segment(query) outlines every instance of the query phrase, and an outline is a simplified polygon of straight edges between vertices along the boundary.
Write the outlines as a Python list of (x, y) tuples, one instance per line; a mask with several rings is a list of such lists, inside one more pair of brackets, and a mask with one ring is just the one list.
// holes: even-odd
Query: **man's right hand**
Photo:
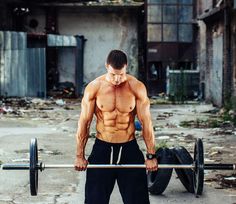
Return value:
[(85, 171), (87, 169), (88, 161), (84, 158), (76, 158), (75, 163), (74, 167), (75, 165), (75, 170), (80, 171)]

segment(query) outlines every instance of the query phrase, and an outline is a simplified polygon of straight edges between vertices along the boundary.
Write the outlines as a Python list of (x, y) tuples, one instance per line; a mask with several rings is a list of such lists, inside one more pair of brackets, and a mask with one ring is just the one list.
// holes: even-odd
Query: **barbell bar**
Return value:
[[(146, 168), (146, 165), (142, 164), (89, 164), (88, 163), (87, 168), (91, 168), (101, 169), (103, 168), (110, 169), (117, 168), (115, 169), (132, 168)], [(74, 168), (74, 165), (70, 164), (49, 164), (39, 163), (35, 168), (41, 171), (42, 171), (46, 169), (58, 169), (69, 168)], [(28, 164), (4, 164), (3, 166), (3, 170), (28, 170), (30, 169), (30, 165)], [(166, 169), (168, 168), (187, 169), (194, 168), (194, 166), (190, 164), (188, 165), (170, 164), (160, 164), (159, 163), (158, 168)]]
[[(197, 197), (202, 194), (203, 190), (204, 178), (204, 169), (211, 170), (236, 170), (236, 164), (204, 164), (204, 153), (203, 144), (201, 139), (197, 139), (195, 142), (194, 151), (194, 160), (193, 164), (159, 164), (158, 167), (160, 169), (168, 169), (172, 168), (179, 169), (193, 169), (193, 174), (194, 192)], [(46, 169), (74, 168), (74, 165), (68, 164), (45, 164), (42, 162), (38, 163), (38, 153), (37, 138), (32, 138), (30, 144), (30, 159), (29, 164), (2, 164), (2, 170), (29, 170), (30, 184), (30, 191), (32, 196), (36, 196), (38, 191), (38, 170), (42, 171)], [(86, 168), (118, 168), (116, 169), (123, 168), (146, 168), (146, 165), (142, 164), (118, 164), (114, 165), (106, 164), (88, 164)]]

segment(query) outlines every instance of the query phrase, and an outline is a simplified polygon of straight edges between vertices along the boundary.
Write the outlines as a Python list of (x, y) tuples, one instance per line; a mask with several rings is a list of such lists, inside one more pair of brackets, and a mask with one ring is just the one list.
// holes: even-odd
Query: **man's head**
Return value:
[(127, 61), (127, 57), (125, 53), (123, 51), (119, 50), (112, 50), (108, 55), (106, 62), (107, 73), (106, 78), (108, 81), (114, 85), (118, 85), (125, 81), (127, 79), (126, 76)]
[(125, 53), (123, 51), (119, 50), (113, 50), (108, 54), (107, 58), (106, 63), (107, 64), (113, 67), (114, 69), (118, 69), (119, 70), (123, 68), (125, 64), (126, 66), (127, 64), (127, 57)]

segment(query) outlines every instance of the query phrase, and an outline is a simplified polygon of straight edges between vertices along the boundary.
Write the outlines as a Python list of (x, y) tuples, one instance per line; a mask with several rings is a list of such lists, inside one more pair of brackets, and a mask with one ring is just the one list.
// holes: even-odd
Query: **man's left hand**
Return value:
[(149, 171), (157, 171), (158, 167), (158, 163), (156, 158), (153, 159), (149, 160), (151, 159), (146, 159), (145, 163), (146, 165), (146, 169)]

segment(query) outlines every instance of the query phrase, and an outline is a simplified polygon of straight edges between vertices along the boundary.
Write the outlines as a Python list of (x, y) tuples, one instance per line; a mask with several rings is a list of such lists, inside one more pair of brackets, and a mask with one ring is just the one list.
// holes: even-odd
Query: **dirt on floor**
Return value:
[[(234, 117), (235, 112), (216, 108), (209, 104), (194, 102), (183, 104), (174, 105), (170, 104), (159, 104), (154, 101), (151, 106), (151, 112), (156, 143), (158, 147), (165, 146), (169, 147), (182, 146), (186, 147), (193, 157), (194, 143), (196, 138), (203, 138), (205, 163), (236, 163), (236, 131)], [(73, 137), (75, 133), (80, 109), (80, 100), (62, 99), (54, 99), (46, 100), (26, 98), (9, 98), (0, 101), (0, 127), (3, 134), (5, 130), (4, 136), (18, 134), (24, 127), (33, 137), (34, 133), (34, 128), (38, 128), (37, 134), (45, 134), (49, 131), (60, 131)], [(217, 189), (223, 189), (231, 192), (236, 193), (236, 176), (235, 171), (209, 170), (205, 172), (205, 184)], [(40, 155), (55, 155), (59, 158), (62, 153), (59, 149), (49, 149), (46, 144), (44, 147), (39, 149)], [(13, 161), (22, 161), (28, 157), (28, 148), (14, 151), (18, 157)], [(145, 152), (145, 146), (143, 140), (141, 131), (136, 131), (136, 137), (140, 144), (143, 151)], [(9, 162), (7, 158), (8, 154), (0, 148), (0, 163)], [(95, 123), (94, 117), (90, 132), (90, 138), (92, 139), (96, 136)]]

